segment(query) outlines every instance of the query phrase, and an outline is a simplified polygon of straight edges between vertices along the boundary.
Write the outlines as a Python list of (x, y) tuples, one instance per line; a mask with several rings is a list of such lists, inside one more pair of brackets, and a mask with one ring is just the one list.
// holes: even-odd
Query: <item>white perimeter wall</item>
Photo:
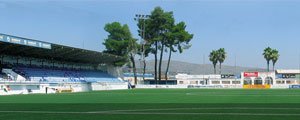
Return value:
[(231, 88), (240, 89), (238, 88), (243, 88), (243, 86), (241, 85), (136, 85), (136, 88), (176, 88), (174, 89), (179, 88), (204, 88), (211, 89), (216, 88), (220, 89)]
[(93, 83), (91, 84), (91, 88), (93, 91), (102, 90), (117, 90), (124, 89), (128, 89), (128, 83), (126, 82), (124, 83), (108, 83), (110, 84), (106, 83)]
[[(55, 84), (13, 84), (9, 84), (5, 83), (7, 84), (0, 84), (0, 95), (4, 95), (23, 94), (36, 94), (36, 93), (45, 94), (46, 92), (46, 88), (48, 88), (47, 91), (48, 94), (55, 93), (56, 93), (56, 89), (63, 90), (68, 90), (72, 89), (74, 93), (75, 92), (84, 92), (96, 90), (113, 90), (124, 89), (128, 89), (128, 83), (111, 83), (113, 84), (108, 83), (102, 84), (104, 83), (94, 83), (90, 84), (84, 83), (75, 83)], [(31, 89), (31, 92), (29, 93), (27, 89)], [(4, 90), (5, 88), (7, 91), (6, 93)]]

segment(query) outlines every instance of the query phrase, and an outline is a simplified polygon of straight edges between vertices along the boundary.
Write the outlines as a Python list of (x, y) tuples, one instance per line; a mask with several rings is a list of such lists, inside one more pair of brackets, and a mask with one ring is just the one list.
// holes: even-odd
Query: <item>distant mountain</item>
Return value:
[[(171, 75), (175, 75), (178, 73), (197, 74), (213, 74), (214, 71), (213, 66), (212, 64), (197, 64), (179, 61), (171, 61), (170, 66), (169, 72)], [(225, 74), (239, 74), (243, 71), (267, 71), (264, 69), (260, 68), (242, 67), (238, 66), (236, 67), (234, 66), (222, 65), (222, 73)], [(147, 61), (147, 73), (154, 73), (154, 60), (150, 60), (152, 61)], [(162, 71), (164, 71), (166, 70), (167, 62), (168, 61), (163, 61), (162, 66)], [(138, 71), (140, 71), (140, 61), (136, 61)], [(217, 66), (217, 74), (219, 71), (219, 66)]]

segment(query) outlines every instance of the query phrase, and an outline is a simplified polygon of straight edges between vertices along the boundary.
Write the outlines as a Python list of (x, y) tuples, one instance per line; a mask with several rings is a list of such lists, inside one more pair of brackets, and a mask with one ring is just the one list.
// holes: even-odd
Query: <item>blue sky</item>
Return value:
[(55, 43), (76, 47), (100, 51), (104, 50), (103, 41), (108, 35), (103, 29), (104, 25), (109, 22), (118, 21), (124, 24), (128, 24), (134, 36), (138, 38), (136, 23), (133, 19), (135, 14), (149, 14), (155, 6), (160, 6), (167, 11), (173, 11), (175, 16), (176, 22), (184, 21), (187, 25), (187, 30), (194, 35), (191, 48), (182, 54), (175, 54), (172, 59), (183, 61), (202, 64), (203, 63), (209, 64), (208, 55), (211, 50), (223, 47), (228, 51), (228, 57), (224, 64), (229, 65), (234, 65), (236, 56), (237, 66), (260, 67), (265, 69), (266, 63), (262, 55), (263, 49), (268, 46), (280, 50), (280, 58), (277, 64), (277, 68), (299, 68), (300, 44), (300, 1), (294, 0), (247, 0), (243, 1), (237, 0), (187, 0), (183, 1), (177, 0), (118, 0), (112, 1), (108, 0), (88, 1), (79, 0), (51, 1), (40, 1), (36, 0), (26, 1), (0, 0), (0, 33), (4, 33), (29, 38)]

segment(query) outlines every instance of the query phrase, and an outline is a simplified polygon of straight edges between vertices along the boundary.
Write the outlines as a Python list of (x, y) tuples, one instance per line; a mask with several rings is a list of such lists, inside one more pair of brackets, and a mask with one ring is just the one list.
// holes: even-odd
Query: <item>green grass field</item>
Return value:
[(210, 119), (217, 120), (222, 120), (226, 119), (231, 120), (248, 120), (252, 119), (261, 120), (280, 120), (284, 119), (288, 120), (293, 119), (297, 120), (300, 119), (300, 90), (291, 90), (287, 89), (281, 90), (272, 89), (266, 90), (220, 89), (136, 89), (132, 90), (98, 91), (97, 92), (77, 93), (51, 94), (46, 95), (42, 94), (22, 95), (4, 96), (0, 96), (0, 119), (10, 120), (17, 119), (22, 120), (26, 119), (31, 120), (40, 120), (53, 119), (58, 120), (62, 119), (79, 120), (93, 120), (97, 119), (102, 120), (135, 120), (139, 119), (148, 120), (180, 120), (184, 119), (189, 120), (206, 120)]

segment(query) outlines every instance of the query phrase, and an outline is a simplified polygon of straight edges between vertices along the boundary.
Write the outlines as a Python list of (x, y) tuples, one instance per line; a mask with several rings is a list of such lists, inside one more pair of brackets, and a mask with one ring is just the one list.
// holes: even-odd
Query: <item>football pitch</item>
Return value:
[(146, 120), (200, 120), (248, 120), (252, 119), (261, 120), (280, 120), (284, 119), (289, 120), (296, 120), (300, 119), (300, 90), (294, 89), (267, 89), (269, 90), (258, 89), (252, 90), (248, 89), (136, 89), (132, 90), (97, 91), (81, 93), (43, 94), (20, 95), (4, 96), (0, 96), (0, 119), (12, 120), (16, 119), (23, 120), (42, 120), (53, 119), (58, 120), (62, 119), (79, 120), (93, 120), (97, 119), (102, 120), (137, 120), (141, 119)]

